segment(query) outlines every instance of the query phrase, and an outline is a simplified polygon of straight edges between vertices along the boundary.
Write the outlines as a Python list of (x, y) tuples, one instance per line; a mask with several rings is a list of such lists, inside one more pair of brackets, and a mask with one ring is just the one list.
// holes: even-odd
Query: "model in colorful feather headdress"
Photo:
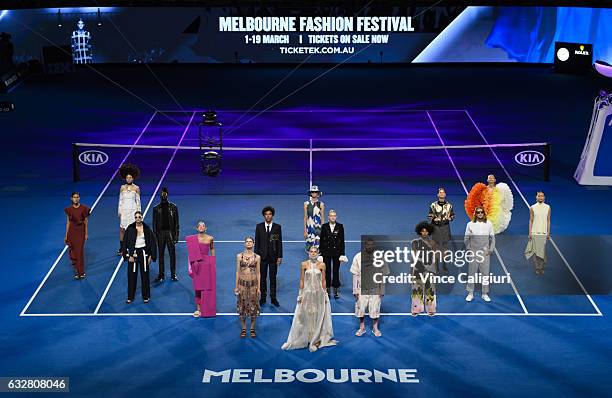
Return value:
[(474, 210), (477, 206), (482, 206), (485, 210), (488, 219), (493, 223), (494, 231), (497, 234), (504, 231), (508, 227), (511, 217), (511, 211), (513, 208), (513, 195), (508, 185), (504, 183), (496, 184), (496, 180), (494, 175), (488, 175), (487, 180), (488, 186), (483, 183), (476, 183), (469, 192), (465, 204), (465, 209), (469, 218), (473, 218)]

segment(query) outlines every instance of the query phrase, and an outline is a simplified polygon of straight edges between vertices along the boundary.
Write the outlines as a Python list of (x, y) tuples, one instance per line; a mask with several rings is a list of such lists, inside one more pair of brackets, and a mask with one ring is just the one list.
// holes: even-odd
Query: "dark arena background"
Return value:
[[(612, 7), (604, 1), (209, 1), (8, 1), (0, 3), (0, 127), (2, 143), (0, 202), (5, 213), (0, 314), (0, 395), (31, 396), (55, 392), (84, 397), (312, 396), (341, 397), (397, 396), (440, 397), (607, 397), (612, 390), (611, 286), (612, 222)], [(414, 232), (420, 221), (429, 222), (419, 233), (437, 233), (449, 224), (448, 251), (457, 257), (424, 273), (441, 278), (424, 295), (418, 281), (387, 282), (361, 314), (370, 245), (401, 248), (433, 241)], [(473, 295), (465, 291), (473, 262), (462, 262), (458, 255), (470, 247), (470, 230), (479, 226), (494, 227), (495, 246), (487, 254), (491, 284), (476, 283)], [(304, 249), (319, 242), (325, 259), (344, 255), (336, 276), (325, 282), (325, 264)], [(397, 281), (421, 268), (397, 261), (390, 250), (384, 266)], [(455, 214), (444, 222), (429, 214), (442, 187)], [(249, 255), (247, 236), (255, 236), (260, 273), (236, 265)], [(252, 336), (248, 314), (244, 334), (239, 317), (245, 302), (260, 309)], [(331, 208), (343, 226), (344, 237), (323, 237)], [(311, 349), (281, 350), (295, 331), (306, 334)], [(165, 279), (158, 280), (162, 244), (175, 248), (176, 272), (171, 269), (171, 254), (165, 249)], [(262, 208), (274, 206), (274, 222), (283, 228), (266, 232)], [(343, 253), (325, 254), (329, 239), (343, 239)], [(482, 204), (491, 222), (480, 223), (473, 204)], [(327, 348), (318, 333), (330, 332), (337, 343)], [(136, 280), (135, 296), (128, 294), (128, 274)], [(543, 257), (525, 253), (542, 243)], [(201, 251), (212, 236), (215, 253)], [(177, 211), (161, 202), (166, 192)], [(266, 289), (258, 289), (257, 276), (268, 281)], [(120, 225), (128, 230), (120, 246)], [(202, 308), (196, 315), (195, 289)], [(138, 208), (145, 225), (142, 239)], [(490, 174), (497, 183), (484, 187)]]

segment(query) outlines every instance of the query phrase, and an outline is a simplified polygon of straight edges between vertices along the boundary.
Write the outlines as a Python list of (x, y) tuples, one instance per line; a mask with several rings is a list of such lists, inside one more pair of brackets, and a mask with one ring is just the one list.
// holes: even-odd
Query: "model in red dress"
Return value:
[(66, 227), (65, 243), (69, 248), (69, 256), (75, 271), (74, 279), (81, 279), (85, 278), (84, 261), (84, 248), (85, 242), (88, 238), (88, 217), (90, 213), (90, 209), (86, 206), (80, 203), (80, 196), (78, 192), (73, 192), (71, 196), (72, 205), (64, 209), (67, 218)]

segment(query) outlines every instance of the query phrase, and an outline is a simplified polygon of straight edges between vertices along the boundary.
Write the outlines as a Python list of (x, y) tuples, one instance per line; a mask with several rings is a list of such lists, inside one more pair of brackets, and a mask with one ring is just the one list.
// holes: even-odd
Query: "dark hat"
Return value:
[(317, 185), (312, 185), (307, 193), (309, 196), (312, 192), (316, 192), (320, 194), (318, 195), (321, 196), (323, 194), (322, 191), (320, 191)]

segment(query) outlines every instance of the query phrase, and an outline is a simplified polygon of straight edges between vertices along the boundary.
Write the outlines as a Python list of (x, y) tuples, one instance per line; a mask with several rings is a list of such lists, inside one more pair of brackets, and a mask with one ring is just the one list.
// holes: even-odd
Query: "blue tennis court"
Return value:
[[(101, 148), (109, 154), (109, 163), (97, 169), (81, 167), (81, 182), (77, 183), (83, 202), (91, 204), (90, 239), (86, 244), (87, 279), (74, 282), (68, 257), (61, 243), (47, 244), (35, 262), (41, 278), (9, 325), (13, 345), (8, 355), (36, 374), (50, 374), (60, 364), (71, 380), (72, 393), (119, 387), (122, 395), (145, 391), (154, 397), (177, 390), (185, 396), (225, 392), (226, 385), (218, 380), (202, 384), (202, 371), (237, 368), (260, 369), (265, 373), (276, 369), (415, 368), (419, 384), (384, 383), (384, 393), (421, 395), (442, 394), (509, 395), (503, 379), (511, 377), (520, 395), (532, 396), (530, 386), (543, 380), (538, 395), (605, 395), (607, 379), (602, 378), (607, 365), (599, 367), (602, 377), (597, 384), (545, 383), (546, 377), (574, 374), (578, 365), (592, 360), (606, 363), (606, 299), (590, 295), (604, 293), (592, 275), (605, 269), (596, 249), (589, 260), (576, 247), (578, 238), (562, 232), (568, 216), (556, 213), (555, 228), (560, 233), (549, 246), (547, 274), (538, 279), (523, 255), (530, 203), (535, 191), (545, 183), (550, 196), (564, 185), (559, 181), (544, 182), (540, 170), (524, 173), (510, 162), (515, 148), (458, 148), (454, 146), (492, 144), (468, 110), (372, 110), (368, 112), (346, 109), (334, 111), (268, 112), (227, 133), (223, 172), (216, 178), (200, 176), (198, 151), (186, 149), (196, 141), (198, 111), (152, 113), (141, 128), (122, 140), (104, 141), (96, 134), (78, 140), (92, 144), (118, 144), (123, 146)], [(381, 326), (385, 336), (355, 338), (356, 320), (348, 264), (341, 266), (341, 298), (331, 300), (337, 347), (311, 354), (306, 351), (284, 352), (280, 350), (291, 324), (299, 277), (297, 264), (305, 258), (301, 214), (306, 189), (312, 181), (322, 187), (327, 208), (335, 208), (347, 232), (347, 255), (351, 257), (360, 250), (361, 234), (411, 234), (415, 224), (424, 218), (438, 186), (445, 187), (458, 215), (451, 228), (459, 245), (467, 218), (461, 206), (470, 187), (491, 173), (510, 185), (516, 198), (510, 228), (500, 237), (490, 271), (497, 275), (512, 274), (512, 283), (493, 287), (490, 304), (479, 299), (466, 303), (463, 283), (440, 289), (436, 317), (410, 317), (410, 296), (390, 295), (383, 298)], [(152, 286), (152, 301), (145, 305), (138, 297), (132, 305), (125, 305), (127, 286), (125, 263), (116, 255), (118, 182), (115, 172), (124, 161), (138, 164), (141, 169), (142, 206), (147, 223), (162, 186), (169, 186), (172, 200), (181, 210), (181, 236), (192, 234), (197, 220), (204, 219), (217, 245), (217, 318), (193, 319), (193, 292), (187, 270), (187, 255), (183, 237), (177, 247), (178, 281)], [(241, 251), (244, 237), (253, 234), (263, 206), (271, 203), (276, 209), (275, 221), (283, 225), (285, 254), (278, 275), (278, 307), (263, 305), (257, 340), (240, 339), (233, 285), (236, 253)], [(282, 393), (356, 394), (350, 385), (310, 384), (288, 384)], [(267, 384), (233, 386), (235, 392), (273, 393)], [(244, 112), (217, 110), (227, 126)], [(567, 363), (566, 367), (551, 374), (552, 359)], [(372, 384), (359, 387), (364, 396), (378, 390)], [(373, 125), (379, 132), (376, 143), (367, 138)], [(593, 332), (575, 335), (585, 324)], [(34, 338), (36, 349), (16, 349), (29, 346)], [(61, 235), (60, 219), (53, 228)], [(495, 374), (483, 371), (495, 366)], [(461, 270), (451, 267), (451, 275)]]

